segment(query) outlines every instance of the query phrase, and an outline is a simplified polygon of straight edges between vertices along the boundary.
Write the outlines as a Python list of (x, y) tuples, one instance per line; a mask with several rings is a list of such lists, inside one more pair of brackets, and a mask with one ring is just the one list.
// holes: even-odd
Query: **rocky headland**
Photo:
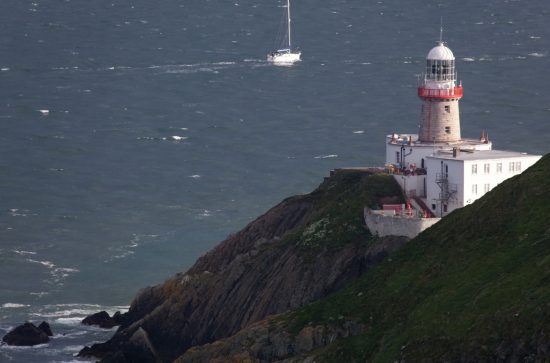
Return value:
[(550, 155), (546, 155), (535, 165), (520, 175), (507, 180), (470, 206), (457, 210), (409, 242), (402, 238), (374, 238), (363, 226), (362, 209), (386, 202), (402, 202), (400, 190), (391, 177), (371, 171), (342, 170), (329, 177), (312, 193), (287, 199), (206, 254), (188, 272), (178, 274), (160, 285), (144, 289), (135, 298), (118, 331), (110, 341), (83, 350), (82, 354), (102, 358), (102, 362), (173, 362), (180, 363), (263, 362), (295, 363), (332, 362), (550, 362), (550, 165)]
[(381, 174), (376, 170), (338, 170), (310, 194), (288, 198), (235, 234), (230, 236), (201, 258), (186, 273), (180, 273), (157, 286), (145, 288), (137, 295), (123, 319), (123, 323), (110, 341), (81, 350), (81, 356), (96, 356), (106, 362), (126, 362), (147, 361), (172, 362), (190, 348), (229, 337), (249, 325), (270, 316), (303, 306), (340, 289), (360, 277), (370, 268), (404, 245), (407, 239), (401, 237), (373, 238), (364, 226), (362, 212), (364, 206), (376, 206), (383, 202), (403, 202), (403, 197), (399, 187), (390, 176)]

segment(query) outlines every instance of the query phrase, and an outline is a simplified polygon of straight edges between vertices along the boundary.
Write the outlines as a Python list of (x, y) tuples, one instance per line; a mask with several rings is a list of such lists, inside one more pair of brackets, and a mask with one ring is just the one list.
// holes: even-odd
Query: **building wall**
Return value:
[(455, 142), (461, 139), (459, 108), (459, 103), (458, 99), (441, 99), (427, 98), (423, 100), (421, 115), (421, 122), (419, 134), (419, 140), (423, 142), (433, 142), (435, 137), (435, 142)]
[(516, 175), (518, 175), (538, 161), (539, 156), (524, 156), (522, 157), (496, 159), (474, 160), (465, 161), (464, 166), (464, 194), (463, 201), (464, 205), (471, 204), (505, 180)]
[[(505, 180), (511, 177), (519, 174), (538, 161), (541, 156), (524, 156), (490, 159), (466, 160), (429, 157), (426, 162), (428, 170), (426, 178), (426, 204), (434, 211), (437, 216), (444, 216), (456, 209), (471, 204)], [(456, 184), (456, 192), (447, 204), (447, 213), (437, 200), (439, 197), (440, 189), (436, 182), (437, 174), (441, 172), (441, 164), (444, 168), (444, 172), (448, 170), (447, 176), (449, 184)], [(436, 209), (432, 208), (435, 203)], [(501, 165), (500, 170), (497, 164)]]
[[(408, 167), (409, 165), (414, 163), (417, 167), (421, 168), (422, 159), (424, 159), (429, 155), (433, 154), (435, 148), (440, 150), (441, 146), (425, 145), (404, 145), (396, 144), (389, 143), (389, 139), (386, 145), (386, 164), (398, 164), (397, 155), (398, 152), (400, 156), (404, 151), (405, 157), (405, 163), (404, 167)], [(445, 147), (449, 147), (446, 144)]]
[(393, 174), (394, 178), (408, 197), (418, 196), (424, 198), (426, 195), (425, 185), (426, 175), (397, 175)]
[[(464, 181), (463, 162), (459, 159), (442, 159), (431, 157), (426, 159), (427, 168), (428, 170), (426, 178), (426, 203), (431, 210), (438, 216), (444, 216), (456, 209), (464, 206), (463, 201)], [(438, 174), (446, 174), (448, 183), (451, 189), (456, 189), (449, 200), (442, 205), (439, 201), (440, 197), (441, 189), (436, 181)]]

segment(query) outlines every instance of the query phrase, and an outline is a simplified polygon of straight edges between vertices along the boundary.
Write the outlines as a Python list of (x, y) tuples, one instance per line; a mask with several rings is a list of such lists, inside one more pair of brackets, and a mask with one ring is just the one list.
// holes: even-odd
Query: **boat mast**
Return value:
[(287, 8), (288, 26), (288, 47), (290, 51), (291, 49), (291, 27), (290, 8), (290, 0), (287, 0)]

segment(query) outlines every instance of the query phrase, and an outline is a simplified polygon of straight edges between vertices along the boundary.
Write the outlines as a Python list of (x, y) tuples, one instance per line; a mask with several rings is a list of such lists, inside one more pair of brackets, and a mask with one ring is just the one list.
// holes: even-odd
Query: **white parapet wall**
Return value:
[(372, 210), (368, 208), (364, 208), (364, 214), (365, 222), (371, 233), (380, 237), (387, 236), (403, 236), (413, 238), (423, 231), (441, 220), (441, 218), (421, 218), (414, 216), (395, 215), (392, 211)]

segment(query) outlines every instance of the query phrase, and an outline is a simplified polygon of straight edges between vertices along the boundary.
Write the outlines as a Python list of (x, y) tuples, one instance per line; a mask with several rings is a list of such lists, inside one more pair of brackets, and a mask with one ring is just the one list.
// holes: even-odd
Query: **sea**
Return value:
[(291, 1), (293, 47), (301, 49), (303, 61), (291, 66), (275, 66), (266, 62), (266, 54), (284, 45), (286, 0), (261, 0), (2, 0), (0, 7), (0, 336), (24, 322), (50, 322), (55, 337), (47, 344), (23, 348), (0, 345), (0, 362), (85, 362), (74, 355), (84, 346), (108, 339), (115, 332), (79, 324), (86, 315), (99, 311), (126, 311), (137, 291), (189, 268), (196, 259), (287, 196), (311, 192), (333, 168), (384, 165), (384, 136), (393, 132), (417, 132), (421, 105), (415, 91), (427, 54), (441, 36), (455, 54), (458, 74), (466, 93), (460, 104), (462, 136), (477, 137), (486, 129), (495, 148), (539, 154), (550, 152), (550, 2), (546, 0), (360, 0)]

